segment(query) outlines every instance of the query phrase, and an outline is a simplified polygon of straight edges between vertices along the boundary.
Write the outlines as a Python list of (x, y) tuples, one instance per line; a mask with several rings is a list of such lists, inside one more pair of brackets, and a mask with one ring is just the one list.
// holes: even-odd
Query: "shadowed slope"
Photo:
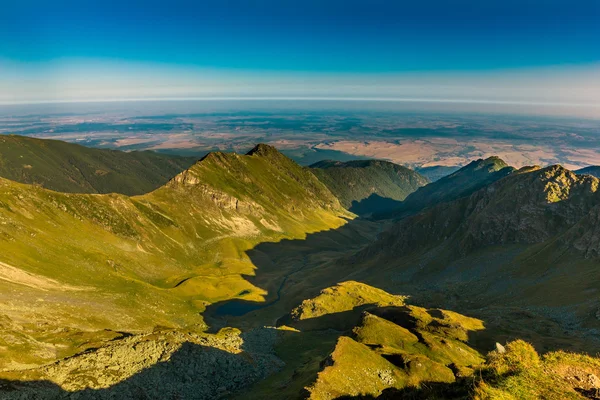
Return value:
[(485, 319), (498, 332), (504, 332), (505, 338), (524, 337), (543, 351), (557, 348), (593, 351), (600, 348), (596, 332), (600, 325), (597, 315), (598, 303), (593, 293), (600, 291), (600, 280), (596, 273), (600, 242), (597, 225), (600, 202), (597, 179), (590, 176), (579, 176), (559, 166), (524, 168), (466, 197), (435, 206), (397, 222), (376, 241), (354, 257), (343, 261), (339, 265), (351, 264), (349, 277), (388, 289), (400, 286), (420, 303), (428, 306), (447, 307)]
[(585, 168), (584, 168), (574, 171), (576, 174), (581, 175), (591, 175), (597, 178), (600, 178), (600, 166), (590, 166)]
[(414, 214), (422, 210), (438, 204), (455, 200), (459, 198), (467, 196), (480, 189), (512, 173), (515, 169), (510, 167), (502, 160), (497, 157), (491, 157), (486, 159), (480, 159), (472, 162), (466, 166), (453, 173), (427, 185), (410, 194), (398, 208), (391, 214), (398, 219), (408, 215)]
[[(322, 161), (311, 165), (312, 172), (338, 197), (343, 206), (349, 208), (374, 195), (386, 199), (401, 201), (420, 187), (426, 185), (429, 180), (411, 169), (387, 161), (373, 160), (357, 160), (344, 162), (334, 161)], [(387, 208), (381, 208), (382, 204), (378, 203), (371, 206), (363, 205), (359, 214), (387, 211)]]

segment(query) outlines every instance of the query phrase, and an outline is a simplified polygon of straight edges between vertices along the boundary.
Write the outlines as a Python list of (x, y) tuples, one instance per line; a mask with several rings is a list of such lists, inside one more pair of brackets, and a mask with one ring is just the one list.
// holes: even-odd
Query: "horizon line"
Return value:
[(600, 103), (576, 103), (533, 101), (513, 100), (460, 99), (446, 98), (407, 98), (401, 97), (397, 98), (389, 97), (329, 97), (257, 96), (250, 96), (246, 97), (236, 96), (219, 96), (217, 97), (187, 97), (123, 98), (83, 99), (30, 100), (16, 101), (0, 101), (0, 106), (29, 105), (54, 104), (91, 103), (139, 102), (180, 101), (291, 101), (330, 101), (369, 102), (403, 102), (426, 103), (471, 104), (506, 105), (515, 105), (557, 107), (571, 107), (600, 108)]

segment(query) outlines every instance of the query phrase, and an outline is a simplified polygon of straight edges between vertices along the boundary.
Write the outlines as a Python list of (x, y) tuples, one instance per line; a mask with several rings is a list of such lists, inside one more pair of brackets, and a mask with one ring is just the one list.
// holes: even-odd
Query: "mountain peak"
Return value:
[(267, 144), (261, 143), (259, 143), (252, 149), (247, 153), (246, 154), (250, 156), (255, 155), (269, 157), (275, 156), (279, 156), (282, 154), (275, 147)]
[(491, 171), (497, 171), (509, 166), (506, 162), (497, 156), (492, 156), (485, 159), (480, 159), (473, 161), (462, 169), (479, 169), (487, 167)]

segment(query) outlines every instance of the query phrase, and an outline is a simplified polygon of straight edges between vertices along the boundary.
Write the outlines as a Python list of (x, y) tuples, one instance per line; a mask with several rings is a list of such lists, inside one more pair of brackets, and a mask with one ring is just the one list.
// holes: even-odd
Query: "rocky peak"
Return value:
[(263, 143), (259, 143), (251, 150), (246, 154), (250, 156), (251, 156), (255, 155), (265, 157), (278, 157), (282, 155), (274, 146), (268, 145)]
[(485, 159), (478, 159), (473, 161), (455, 173), (463, 172), (473, 170), (487, 169), (489, 172), (498, 171), (509, 166), (505, 161), (500, 158), (496, 156), (492, 156)]
[[(579, 176), (559, 165), (555, 165), (544, 168), (529, 168), (510, 175), (486, 186), (467, 197), (433, 207), (427, 211), (400, 222), (387, 233), (382, 236), (382, 242), (375, 246), (379, 248), (395, 248), (394, 254), (438, 245), (450, 238), (453, 248), (462, 254), (491, 245), (506, 244), (528, 244), (539, 243), (566, 232), (575, 225), (587, 220), (597, 220), (594, 210), (600, 208), (600, 198), (598, 190), (598, 179), (590, 176)], [(566, 244), (579, 248), (592, 249), (600, 248), (600, 244), (579, 241), (581, 232), (593, 232), (592, 237), (598, 238), (597, 232), (589, 222), (585, 227), (573, 232)]]

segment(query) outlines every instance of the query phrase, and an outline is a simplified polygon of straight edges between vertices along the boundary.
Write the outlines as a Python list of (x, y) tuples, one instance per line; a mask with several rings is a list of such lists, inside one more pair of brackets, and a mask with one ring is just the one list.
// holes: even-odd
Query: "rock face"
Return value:
[(407, 197), (405, 201), (394, 211), (392, 215), (398, 218), (417, 213), (424, 209), (432, 207), (438, 204), (449, 202), (464, 197), (468, 196), (474, 192), (514, 172), (514, 168), (507, 165), (504, 161), (497, 157), (492, 157), (485, 159), (480, 159), (472, 162), (466, 166), (453, 173), (419, 189)]
[(201, 335), (170, 331), (134, 336), (111, 343), (96, 350), (72, 357), (39, 369), (26, 372), (32, 377), (36, 376), (37, 382), (11, 382), (14, 391), (2, 392), (2, 399), (53, 399), (60, 398), (97, 399), (130, 398), (161, 399), (166, 398), (203, 399), (219, 398), (263, 378), (281, 368), (282, 362), (272, 355), (272, 347), (277, 335), (277, 330), (262, 329), (243, 334), (236, 330), (230, 329), (215, 335)]
[(597, 192), (599, 179), (589, 176), (579, 176), (559, 165), (545, 168), (524, 168), (464, 198), (448, 203), (443, 203), (415, 216), (400, 221), (381, 238), (380, 242), (372, 245), (370, 251), (375, 252), (379, 249), (391, 249), (390, 254), (399, 254), (450, 242), (461, 255), (487, 246), (503, 244), (529, 244), (540, 243), (558, 235), (566, 234), (563, 238), (564, 243), (592, 254), (597, 251), (598, 241), (593, 239), (599, 235), (593, 221), (597, 220), (600, 197)]

